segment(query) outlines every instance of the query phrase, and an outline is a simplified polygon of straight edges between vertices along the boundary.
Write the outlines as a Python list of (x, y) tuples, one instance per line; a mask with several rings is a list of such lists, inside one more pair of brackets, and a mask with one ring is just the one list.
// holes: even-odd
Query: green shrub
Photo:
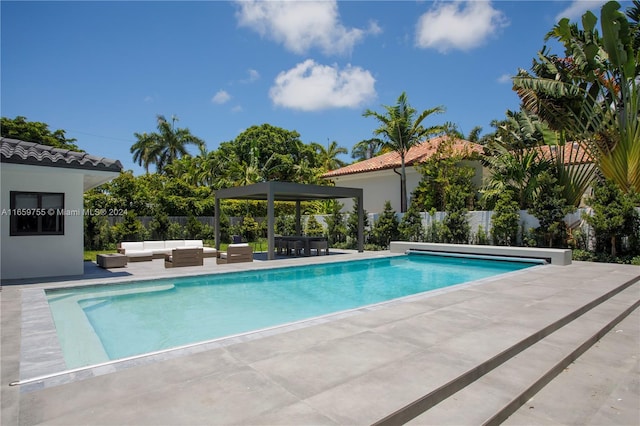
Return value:
[(167, 240), (185, 239), (185, 230), (183, 226), (176, 222), (171, 222), (167, 230), (167, 237), (166, 235)]
[[(347, 219), (347, 240), (349, 244), (349, 248), (353, 249), (357, 248), (358, 230), (358, 199), (354, 198), (353, 208)], [(370, 226), (367, 211), (363, 209), (363, 241), (368, 241), (368, 230)]]
[(468, 222), (465, 196), (460, 192), (455, 191), (447, 194), (447, 206), (446, 215), (443, 221), (443, 237), (445, 242), (457, 244), (468, 244), (470, 233), (470, 226)]
[(307, 221), (305, 230), (305, 234), (309, 236), (322, 236), (324, 233), (324, 229), (322, 225), (318, 221), (315, 217), (315, 215), (310, 215)]
[(132, 210), (128, 210), (124, 216), (122, 221), (113, 227), (113, 231), (116, 236), (117, 241), (143, 241), (148, 239), (148, 232), (136, 215), (136, 213)]
[(574, 249), (572, 252), (572, 260), (579, 261), (590, 261), (592, 262), (596, 260), (596, 258), (595, 254), (589, 251), (580, 249)]
[(372, 237), (371, 239), (373, 244), (383, 247), (387, 249), (389, 246), (390, 241), (399, 239), (399, 230), (398, 232), (399, 223), (397, 219), (396, 214), (391, 205), (390, 201), (386, 201), (383, 212), (376, 221), (372, 233)]
[(329, 206), (331, 214), (325, 217), (325, 221), (327, 226), (326, 230), (329, 243), (329, 245), (333, 247), (337, 243), (342, 243), (346, 242), (346, 235), (347, 231), (345, 222), (344, 215), (341, 211), (343, 205), (335, 200), (331, 200), (333, 201)]
[(242, 223), (240, 226), (240, 234), (244, 237), (246, 241), (255, 241), (259, 237), (261, 228), (260, 224), (251, 216), (245, 216), (242, 221)]
[(417, 203), (412, 201), (409, 208), (400, 221), (398, 228), (401, 238), (406, 241), (415, 242), (424, 241), (425, 235), (425, 231), (422, 223), (422, 219), (417, 207)]
[(479, 225), (477, 231), (472, 239), (474, 244), (481, 245), (487, 245), (490, 243), (489, 238), (487, 233), (484, 229), (482, 225)]
[(495, 205), (494, 212), (491, 219), (492, 226), (491, 233), (493, 244), (501, 246), (509, 246), (516, 245), (520, 219), (518, 202), (514, 198), (513, 193), (509, 191), (504, 191), (499, 197)]

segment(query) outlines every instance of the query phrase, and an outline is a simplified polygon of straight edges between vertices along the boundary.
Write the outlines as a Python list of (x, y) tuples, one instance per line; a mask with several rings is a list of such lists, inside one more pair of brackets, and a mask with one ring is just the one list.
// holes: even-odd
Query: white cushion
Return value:
[(247, 243), (237, 243), (235, 244), (229, 244), (228, 248), (229, 247), (247, 247), (250, 245)]
[(165, 247), (165, 242), (163, 241), (144, 241), (144, 250), (154, 250), (163, 251)]
[(168, 240), (164, 242), (164, 247), (168, 249), (170, 249), (180, 247), (184, 247), (185, 245), (185, 241), (183, 240)]
[(121, 242), (120, 247), (126, 251), (133, 250), (137, 251), (144, 250), (144, 247), (143, 242)]
[(203, 247), (203, 241), (201, 240), (184, 240), (184, 242), (185, 246), (190, 247)]
[(148, 250), (137, 250), (129, 252), (128, 249), (125, 253), (126, 256), (131, 257), (144, 257), (149, 256), (153, 254), (153, 252)]
[(218, 251), (214, 248), (208, 247), (202, 247), (203, 249), (203, 253), (215, 253)]

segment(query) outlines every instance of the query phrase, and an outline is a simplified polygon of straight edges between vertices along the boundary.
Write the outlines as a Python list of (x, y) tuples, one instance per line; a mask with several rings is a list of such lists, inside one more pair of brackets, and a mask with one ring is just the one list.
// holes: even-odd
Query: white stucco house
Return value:
[[(336, 185), (363, 189), (364, 209), (369, 213), (379, 213), (383, 211), (385, 202), (390, 200), (392, 208), (397, 212), (401, 212), (401, 164), (400, 155), (396, 152), (390, 152), (385, 154), (349, 165), (323, 174), (322, 178), (332, 180)], [(410, 202), (411, 192), (415, 189), (422, 178), (421, 174), (414, 166), (426, 160), (435, 154), (440, 144), (448, 140), (449, 136), (439, 136), (423, 142), (411, 148), (405, 156), (408, 201)], [(483, 149), (481, 145), (462, 139), (453, 139), (451, 147), (453, 151), (459, 153), (482, 153)], [(481, 186), (483, 177), (483, 168), (479, 161), (475, 160), (462, 162), (475, 169), (474, 185)], [(354, 201), (345, 199), (343, 211), (351, 211)]]
[(83, 208), (83, 192), (112, 180), (120, 174), (122, 166), (119, 161), (13, 139), (0, 138), (0, 276), (1, 280), (62, 276), (82, 275), (84, 271), (83, 250), (84, 215)]

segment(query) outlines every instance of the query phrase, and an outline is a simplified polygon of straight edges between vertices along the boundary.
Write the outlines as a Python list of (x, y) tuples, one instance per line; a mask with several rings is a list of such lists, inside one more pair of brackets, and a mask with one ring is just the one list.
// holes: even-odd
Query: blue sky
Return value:
[(447, 113), (432, 116), (425, 124), (455, 123), (465, 135), (476, 125), (491, 132), (490, 121), (504, 118), (506, 109), (518, 109), (519, 102), (508, 79), (520, 68), (529, 68), (547, 33), (563, 15), (576, 21), (587, 8), (597, 12), (603, 1), (477, 1), (466, 2), (430, 1), (309, 1), (88, 2), (1, 2), (1, 114), (6, 117), (25, 116), (30, 120), (47, 122), (52, 130), (63, 129), (88, 153), (116, 159), (139, 175), (143, 170), (131, 160), (130, 147), (135, 141), (134, 132), (154, 132), (157, 114), (179, 117), (178, 124), (206, 141), (209, 150), (216, 149), (220, 142), (233, 140), (244, 128), (265, 123), (300, 132), (303, 143), (335, 141), (349, 149), (357, 142), (371, 137), (377, 122), (361, 115), (366, 108), (382, 111), (382, 105), (392, 105), (403, 90), (418, 111), (442, 105)]

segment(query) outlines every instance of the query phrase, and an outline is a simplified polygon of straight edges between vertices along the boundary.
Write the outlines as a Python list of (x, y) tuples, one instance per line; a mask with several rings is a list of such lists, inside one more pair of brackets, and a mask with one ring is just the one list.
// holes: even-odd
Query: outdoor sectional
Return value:
[(166, 255), (171, 255), (173, 249), (180, 248), (202, 248), (203, 252), (203, 257), (218, 257), (218, 251), (214, 248), (208, 247), (204, 247), (202, 240), (168, 240), (164, 241), (122, 242), (118, 244), (118, 252), (126, 255), (130, 261), (139, 261), (157, 259), (164, 259)]

